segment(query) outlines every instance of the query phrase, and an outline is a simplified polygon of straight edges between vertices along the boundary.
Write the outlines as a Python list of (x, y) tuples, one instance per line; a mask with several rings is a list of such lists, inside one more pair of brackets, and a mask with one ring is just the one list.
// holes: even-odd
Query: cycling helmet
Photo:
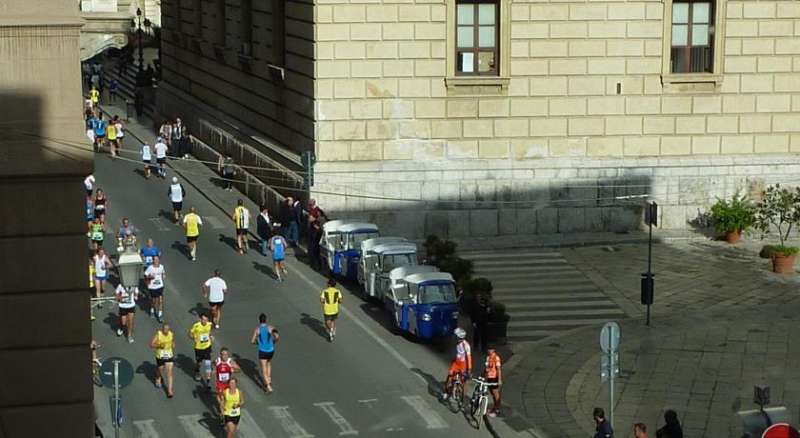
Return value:
[(456, 328), (454, 331), (455, 336), (460, 339), (465, 339), (467, 334), (465, 330), (461, 328)]

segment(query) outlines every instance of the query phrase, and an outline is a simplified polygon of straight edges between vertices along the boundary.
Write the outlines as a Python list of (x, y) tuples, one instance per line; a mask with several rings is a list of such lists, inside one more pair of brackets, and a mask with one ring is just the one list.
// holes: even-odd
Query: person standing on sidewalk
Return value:
[(602, 408), (596, 407), (593, 411), (593, 415), (596, 425), (596, 433), (593, 438), (613, 438), (614, 434), (612, 427), (606, 419), (604, 411)]
[(112, 78), (109, 83), (109, 93), (110, 103), (112, 103), (113, 104), (116, 100), (118, 96), (119, 88), (119, 83), (117, 79), (116, 78)]
[(255, 328), (251, 337), (251, 343), (258, 346), (258, 355), (263, 386), (264, 391), (269, 393), (273, 392), (271, 374), (271, 362), (274, 356), (274, 348), (279, 340), (279, 334), (276, 328), (267, 324), (267, 316), (262, 312), (259, 316), (259, 325)]
[(294, 247), (297, 247), (300, 241), (299, 229), (302, 218), (302, 207), (300, 206), (300, 202), (292, 197), (287, 197), (287, 203), (289, 207), (289, 223), (287, 239), (290, 245)]
[(240, 255), (247, 252), (247, 236), (249, 225), (249, 221), (250, 215), (249, 210), (245, 207), (242, 199), (238, 199), (237, 204), (232, 215), (231, 216), (235, 224), (235, 234), (237, 249)]
[(272, 219), (269, 215), (266, 205), (261, 206), (261, 212), (257, 217), (257, 234), (259, 238), (259, 246), (262, 256), (267, 256), (267, 252), (272, 229)]
[(321, 269), (321, 255), (320, 240), (322, 235), (322, 231), (320, 221), (316, 220), (311, 223), (308, 236), (308, 247), (309, 263), (312, 269), (318, 270)]
[(215, 269), (213, 274), (203, 285), (203, 296), (208, 299), (208, 302), (211, 310), (212, 322), (217, 330), (220, 328), (221, 312), (223, 304), (224, 306), (225, 295), (228, 291), (227, 284), (221, 277), (221, 272), (217, 269)]
[(139, 295), (138, 287), (127, 288), (120, 283), (116, 289), (116, 299), (118, 303), (119, 313), (119, 326), (116, 332), (117, 336), (122, 336), (125, 331), (129, 343), (134, 343), (134, 325), (136, 305), (136, 301)]
[(185, 229), (187, 246), (188, 247), (190, 256), (192, 261), (196, 261), (197, 241), (199, 237), (199, 229), (203, 224), (201, 217), (196, 212), (195, 207), (191, 207), (190, 212), (184, 216), (182, 223)]
[(325, 325), (328, 330), (329, 342), (332, 342), (336, 334), (336, 319), (338, 318), (339, 306), (342, 302), (342, 295), (341, 291), (337, 289), (335, 280), (331, 278), (327, 283), (328, 287), (321, 292), (320, 297), (320, 301), (322, 305)]
[(144, 273), (151, 301), (150, 306), (150, 317), (157, 317), (158, 322), (163, 322), (163, 303), (165, 268), (160, 262), (160, 258), (156, 256), (157, 257), (153, 257), (153, 263), (146, 269)]
[(493, 399), (493, 404), (492, 409), (487, 413), (491, 417), (495, 417), (500, 414), (501, 402), (501, 396), (500, 391), (502, 384), (501, 358), (497, 353), (494, 347), (490, 347), (487, 354), (483, 376), (486, 378), (486, 382), (494, 385), (489, 387), (489, 391)]
[(472, 310), (471, 318), (473, 325), (473, 345), (478, 352), (487, 353), (488, 330), (489, 316), (491, 310), (488, 296), (485, 294), (478, 294)]
[(220, 156), (218, 162), (218, 171), (223, 179), (223, 184), (226, 191), (232, 191), (232, 181), (235, 176), (235, 169), (233, 159), (228, 155), (224, 157)]
[(183, 199), (186, 194), (184, 186), (178, 182), (178, 177), (172, 177), (172, 183), (168, 190), (168, 194), (170, 198), (172, 204), (173, 210), (173, 221), (175, 224), (179, 224), (182, 218), (181, 214)]

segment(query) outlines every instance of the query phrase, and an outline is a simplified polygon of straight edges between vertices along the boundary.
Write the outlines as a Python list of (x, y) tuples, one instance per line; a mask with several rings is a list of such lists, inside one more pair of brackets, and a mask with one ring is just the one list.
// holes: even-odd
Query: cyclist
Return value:
[(224, 402), (223, 419), (226, 432), (226, 438), (234, 438), (241, 414), (241, 408), (244, 403), (244, 398), (243, 394), (238, 388), (238, 380), (232, 376), (229, 386), (224, 392), (223, 398)]
[(450, 366), (445, 383), (445, 390), (443, 395), (443, 399), (447, 399), (451, 391), (453, 382), (457, 375), (462, 375), (463, 381), (464, 393), (467, 394), (467, 387), (468, 378), (471, 373), (472, 365), (472, 360), (470, 344), (466, 340), (466, 331), (461, 328), (455, 328), (454, 333), (458, 340), (456, 347), (456, 356)]
[(120, 323), (116, 332), (117, 336), (122, 336), (124, 331), (126, 331), (126, 335), (129, 343), (134, 343), (134, 325), (136, 302), (139, 294), (138, 287), (127, 288), (120, 283), (115, 290), (116, 294), (116, 299), (118, 303)]
[(189, 332), (189, 337), (194, 343), (195, 356), (196, 362), (195, 381), (201, 381), (200, 369), (202, 364), (203, 370), (203, 375), (206, 387), (210, 390), (211, 372), (211, 353), (214, 337), (210, 334), (212, 326), (207, 314), (201, 313), (199, 321), (194, 323)]
[(219, 324), (221, 319), (221, 311), (224, 304), (225, 296), (228, 291), (227, 285), (224, 279), (221, 278), (221, 274), (219, 270), (215, 269), (212, 277), (210, 278), (204, 283), (202, 288), (204, 297), (208, 298), (208, 302), (211, 309), (212, 317), (212, 321), (216, 329), (220, 328)]
[(144, 263), (144, 269), (147, 269), (153, 262), (154, 257), (161, 257), (162, 253), (159, 247), (155, 246), (152, 238), (148, 238), (144, 247), (141, 247), (140, 254)]
[(255, 328), (251, 337), (251, 343), (258, 345), (258, 354), (264, 391), (271, 393), (273, 391), (271, 383), (271, 361), (274, 355), (274, 348), (279, 340), (279, 334), (276, 328), (266, 323), (267, 317), (262, 312), (259, 316), (259, 325)]
[[(156, 255), (153, 259), (153, 263), (144, 272), (146, 282), (148, 287), (148, 291), (151, 299), (150, 312), (151, 318), (156, 316), (159, 322), (163, 322), (163, 302), (164, 286), (165, 268), (160, 262), (160, 258)], [(155, 312), (157, 309), (157, 315)]]
[(197, 240), (199, 236), (199, 229), (203, 224), (201, 217), (196, 214), (195, 207), (192, 207), (187, 215), (184, 216), (182, 223), (186, 233), (186, 240), (192, 261), (196, 261)]
[(235, 232), (237, 249), (240, 254), (246, 253), (247, 249), (247, 231), (248, 233), (250, 215), (249, 210), (245, 207), (242, 199), (238, 199), (237, 204), (232, 215), (232, 218), (235, 224)]
[(228, 389), (230, 380), (233, 376), (233, 373), (241, 371), (241, 369), (237, 362), (230, 357), (230, 352), (228, 348), (224, 347), (220, 351), (219, 357), (215, 360), (215, 364), (214, 368), (216, 377), (216, 394), (220, 415), (222, 416), (224, 412), (224, 391)]
[(483, 375), (487, 382), (494, 385), (488, 387), (493, 400), (493, 404), (492, 408), (488, 413), (489, 417), (494, 417), (500, 414), (501, 401), (500, 388), (502, 384), (501, 357), (497, 353), (494, 347), (489, 346)]
[(155, 350), (156, 362), (157, 363), (155, 384), (157, 388), (162, 388), (163, 377), (166, 376), (166, 387), (167, 397), (171, 399), (174, 395), (173, 388), (173, 380), (174, 352), (175, 346), (174, 333), (171, 331), (168, 323), (163, 322), (160, 330), (158, 330), (152, 339), (150, 345)]
[(287, 273), (285, 265), (285, 256), (286, 248), (288, 248), (288, 244), (283, 236), (279, 234), (277, 228), (272, 231), (273, 235), (269, 242), (269, 248), (272, 253), (273, 263), (273, 269), (277, 277), (277, 281), (283, 281), (283, 278)]
[(320, 297), (320, 301), (323, 307), (323, 310), (325, 325), (328, 330), (329, 342), (332, 342), (336, 333), (336, 327), (335, 322), (338, 316), (339, 306), (342, 301), (342, 292), (336, 288), (336, 283), (334, 279), (330, 278), (327, 283), (328, 287), (321, 292)]
[(183, 200), (186, 194), (184, 186), (178, 182), (178, 177), (172, 177), (172, 183), (168, 190), (168, 194), (172, 203), (173, 209), (173, 217), (176, 224), (180, 223)]

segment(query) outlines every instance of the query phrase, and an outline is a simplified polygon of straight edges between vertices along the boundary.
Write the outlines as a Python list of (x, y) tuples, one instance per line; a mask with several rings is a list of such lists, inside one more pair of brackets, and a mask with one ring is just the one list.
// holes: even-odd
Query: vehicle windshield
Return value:
[(417, 259), (416, 254), (395, 254), (391, 255), (383, 255), (383, 272), (386, 273), (390, 272), (394, 268), (412, 265), (417, 265)]
[(378, 232), (358, 232), (356, 233), (352, 233), (347, 235), (346, 240), (347, 242), (346, 249), (361, 249), (361, 243), (369, 239), (378, 237)]
[(454, 285), (451, 283), (446, 284), (438, 284), (424, 285), (420, 287), (419, 298), (419, 303), (422, 304), (447, 303), (451, 303), (456, 301)]

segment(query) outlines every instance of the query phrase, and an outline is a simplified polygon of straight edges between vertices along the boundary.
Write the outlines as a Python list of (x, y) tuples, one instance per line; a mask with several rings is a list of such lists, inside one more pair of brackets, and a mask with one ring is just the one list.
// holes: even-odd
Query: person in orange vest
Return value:
[(491, 417), (496, 417), (500, 412), (501, 401), (500, 388), (502, 384), (501, 359), (494, 347), (489, 347), (484, 369), (483, 376), (487, 382), (493, 384), (493, 385), (488, 388), (493, 399), (493, 404), (492, 409), (487, 413)]

